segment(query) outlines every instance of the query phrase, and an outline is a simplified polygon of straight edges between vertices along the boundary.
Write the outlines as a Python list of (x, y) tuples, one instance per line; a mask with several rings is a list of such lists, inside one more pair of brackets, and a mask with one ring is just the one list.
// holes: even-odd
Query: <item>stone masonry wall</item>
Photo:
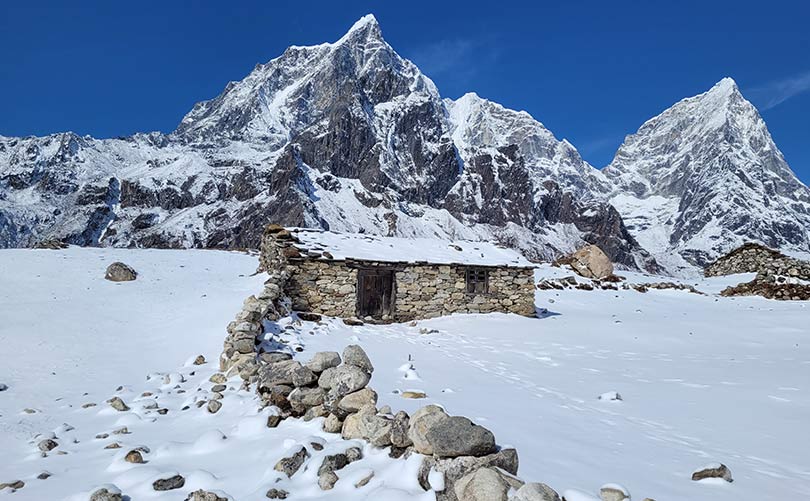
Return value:
[(347, 318), (356, 316), (356, 294), (357, 270), (349, 267), (343, 262), (331, 261), (300, 260), (294, 263), (295, 272), (291, 276), (287, 284), (287, 292), (292, 302), (292, 310), (314, 312), (330, 316)]
[(797, 278), (810, 281), (810, 262), (788, 257), (779, 252), (754, 243), (748, 243), (732, 251), (706, 267), (705, 276), (719, 276), (740, 273), (756, 272), (764, 278), (773, 275)]

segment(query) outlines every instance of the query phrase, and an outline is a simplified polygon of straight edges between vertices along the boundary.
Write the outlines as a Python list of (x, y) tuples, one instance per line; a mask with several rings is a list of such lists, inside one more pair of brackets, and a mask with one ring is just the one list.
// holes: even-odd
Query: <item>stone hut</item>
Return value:
[(318, 313), (331, 316), (381, 322), (399, 322), (457, 313), (478, 313), (503, 312), (529, 316), (535, 316), (533, 265), (515, 251), (484, 242), (448, 241), (424, 238), (405, 238), (343, 233), (309, 229), (284, 228), (271, 224), (265, 232), (261, 246), (261, 264), (265, 270), (285, 270), (284, 292), (290, 299), (293, 310)]

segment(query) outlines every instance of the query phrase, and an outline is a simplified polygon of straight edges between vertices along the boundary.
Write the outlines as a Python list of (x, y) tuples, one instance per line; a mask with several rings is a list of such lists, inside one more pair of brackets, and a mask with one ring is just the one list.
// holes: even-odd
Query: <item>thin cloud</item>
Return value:
[(497, 59), (498, 54), (493, 44), (487, 41), (459, 38), (441, 40), (413, 48), (407, 55), (428, 77), (434, 77), (452, 74), (457, 81), (467, 81)]
[(760, 107), (764, 111), (775, 107), (791, 98), (810, 90), (810, 71), (799, 75), (771, 82), (751, 90), (752, 96), (763, 103)]

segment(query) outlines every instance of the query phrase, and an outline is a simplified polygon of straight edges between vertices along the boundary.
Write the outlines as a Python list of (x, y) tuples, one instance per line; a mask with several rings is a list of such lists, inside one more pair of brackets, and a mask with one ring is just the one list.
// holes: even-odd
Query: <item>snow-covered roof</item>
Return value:
[[(516, 251), (487, 242), (458, 240), (454, 241), (426, 238), (387, 237), (365, 234), (345, 233), (299, 228), (288, 229), (299, 240), (293, 245), (304, 253), (319, 259), (328, 259), (341, 260), (351, 259), (398, 263), (414, 263), (423, 262), (437, 264), (458, 264), (488, 266), (532, 267), (534, 265)], [(322, 254), (328, 252), (327, 257)]]

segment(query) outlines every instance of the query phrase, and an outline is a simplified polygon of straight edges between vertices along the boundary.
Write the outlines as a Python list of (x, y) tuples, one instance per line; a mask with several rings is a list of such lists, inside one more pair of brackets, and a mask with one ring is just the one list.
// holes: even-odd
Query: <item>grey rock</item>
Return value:
[(6, 384), (0, 383), (0, 392), (5, 391), (9, 388), (8, 387)]
[(363, 455), (362, 450), (358, 447), (354, 446), (347, 449), (344, 453), (351, 464), (352, 463), (362, 459)]
[(441, 457), (476, 456), (482, 456), (490, 454), (496, 451), (495, 436), (487, 429), (475, 424), (466, 417), (452, 416), (437, 420), (427, 431), (425, 437), (430, 444), (434, 455)]
[(454, 485), (454, 491), (459, 501), (508, 501), (508, 496), (509, 486), (495, 469), (485, 467), (474, 471), (457, 480)]
[(315, 373), (321, 373), (327, 369), (337, 367), (341, 362), (340, 355), (336, 352), (317, 352), (310, 361), (304, 365)]
[(293, 476), (310, 456), (308, 452), (305, 448), (301, 447), (297, 452), (290, 456), (279, 460), (274, 467), (275, 470), (284, 473), (289, 478)]
[(269, 415), (267, 419), (267, 427), (270, 428), (275, 428), (279, 425), (282, 420), (282, 416), (278, 415)]
[(222, 405), (221, 401), (217, 400), (210, 400), (207, 405), (207, 408), (208, 412), (213, 414), (218, 412), (221, 409)]
[(270, 499), (287, 499), (289, 493), (282, 489), (272, 488), (267, 491), (266, 497)]
[(38, 447), (40, 451), (44, 452), (48, 452), (59, 446), (57, 442), (51, 439), (44, 439), (38, 443)]
[(129, 281), (134, 281), (137, 277), (137, 272), (129, 266), (120, 262), (114, 262), (107, 267), (105, 274), (105, 279), (116, 282)]
[(343, 423), (340, 418), (333, 414), (329, 414), (324, 421), (322, 427), (323, 431), (330, 433), (340, 433), (343, 427)]
[(355, 488), (360, 488), (366, 485), (372, 480), (375, 475), (376, 474), (372, 471), (366, 476), (361, 479), (354, 484)]
[(89, 501), (122, 501), (123, 497), (121, 493), (116, 490), (109, 490), (106, 488), (101, 488), (94, 491), (90, 496)]
[(545, 484), (541, 483), (527, 483), (516, 491), (513, 501), (560, 501), (560, 496), (552, 488)]
[(226, 385), (222, 384), (217, 384), (213, 386), (212, 385), (211, 391), (214, 392), (220, 393), (224, 392), (227, 388)]
[(259, 370), (258, 374), (260, 387), (270, 387), (276, 385), (293, 385), (293, 373), (302, 366), (299, 362), (292, 360), (286, 360), (262, 366)]
[(258, 355), (261, 362), (268, 364), (291, 360), (292, 358), (291, 354), (280, 352), (265, 352)]
[(128, 452), (125, 457), (125, 461), (130, 463), (139, 464), (145, 463), (144, 462), (142, 454), (140, 450), (135, 449)]
[(314, 372), (307, 367), (302, 366), (294, 369), (292, 376), (292, 382), (293, 386), (298, 387), (303, 387), (308, 386), (315, 382), (319, 379)]
[(369, 388), (365, 388), (349, 394), (341, 398), (337, 406), (342, 410), (348, 413), (353, 413), (358, 411), (365, 406), (370, 405), (376, 405), (378, 396), (376, 392)]
[(335, 471), (339, 470), (343, 468), (350, 463), (348, 457), (342, 453), (337, 454), (325, 456), (323, 460), (321, 465), (318, 470), (318, 474), (319, 476), (326, 472), (331, 471)]
[(370, 406), (354, 414), (349, 415), (345, 420), (342, 431), (342, 435), (344, 439), (356, 439), (361, 438), (378, 447), (383, 447), (391, 445), (391, 431), (393, 420), (385, 416), (380, 416), (370, 410), (374, 407)]
[(329, 471), (319, 475), (318, 480), (318, 484), (321, 490), (331, 490), (339, 479), (337, 475), (333, 471)]
[(322, 388), (295, 388), (287, 397), (294, 412), (303, 414), (309, 408), (323, 404), (326, 393)]
[(200, 488), (199, 490), (191, 492), (187, 497), (185, 501), (229, 501), (229, 498), (220, 496), (213, 492), (201, 490)]
[(622, 501), (629, 500), (630, 496), (625, 494), (624, 488), (615, 487), (607, 485), (600, 488), (600, 501)]
[(392, 444), (396, 447), (403, 448), (413, 445), (413, 443), (408, 433), (410, 419), (408, 415), (405, 411), (399, 411), (395, 416), (392, 424), (391, 437)]
[(408, 435), (413, 444), (415, 450), (419, 453), (429, 455), (433, 455), (433, 447), (427, 437), (428, 430), (439, 421), (447, 417), (447, 415), (441, 407), (434, 405), (428, 405), (416, 411), (410, 418), (409, 422)]
[(302, 418), (305, 421), (310, 421), (313, 419), (321, 417), (325, 417), (329, 415), (329, 413), (323, 405), (317, 405), (307, 409)]
[(168, 478), (155, 480), (153, 483), (153, 489), (157, 491), (164, 491), (178, 489), (183, 487), (185, 483), (184, 477), (178, 474)]
[(25, 486), (25, 482), (21, 480), (15, 480), (13, 481), (0, 483), (0, 491), (1, 491), (9, 487), (13, 493)]
[(721, 478), (728, 482), (733, 482), (733, 480), (730, 469), (722, 463), (715, 467), (708, 467), (695, 471), (692, 475), (692, 480), (697, 481), (708, 478)]
[(322, 374), (319, 380), (319, 386), (324, 387), (320, 382), (326, 376), (331, 378), (329, 385), (330, 393), (339, 398), (359, 390), (365, 387), (368, 383), (370, 379), (370, 374), (359, 367), (344, 364), (334, 369), (329, 369)]
[(348, 345), (343, 352), (343, 360), (344, 364), (352, 365), (361, 369), (370, 374), (374, 371), (373, 365), (364, 350), (358, 345)]
[(130, 409), (124, 402), (121, 398), (116, 396), (107, 401), (111, 407), (118, 411), (129, 411)]
[(214, 373), (211, 377), (210, 375), (209, 381), (216, 384), (223, 384), (227, 382), (227, 378), (224, 374), (220, 373)]
[(428, 475), (431, 469), (444, 474), (445, 484), (445, 490), (437, 494), (437, 501), (458, 501), (454, 489), (455, 481), (480, 468), (487, 467), (496, 467), (512, 475), (516, 475), (519, 467), (518, 455), (516, 449), (503, 449), (495, 453), (482, 457), (464, 456), (453, 458), (446, 458), (426, 457), (420, 466), (417, 477), (420, 485), (424, 490), (430, 490)]

